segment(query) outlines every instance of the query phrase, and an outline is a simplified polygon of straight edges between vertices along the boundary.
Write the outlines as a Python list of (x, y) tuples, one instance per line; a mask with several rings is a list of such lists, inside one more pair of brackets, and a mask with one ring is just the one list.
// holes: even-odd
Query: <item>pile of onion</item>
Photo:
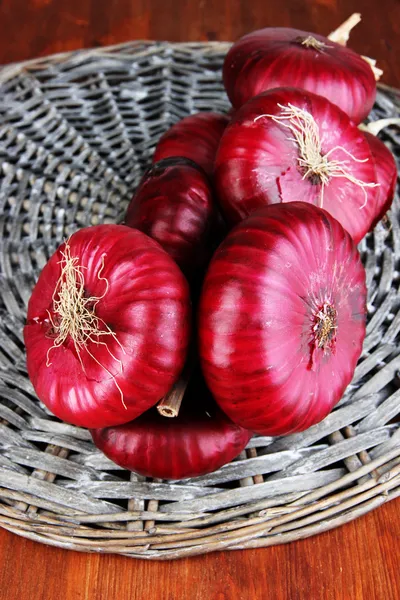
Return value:
[(356, 245), (390, 208), (397, 180), (396, 163), (387, 146), (374, 135), (382, 124), (356, 125), (367, 116), (374, 102), (378, 72), (373, 60), (358, 55), (346, 46), (351, 28), (361, 20), (357, 13), (328, 37), (283, 27), (252, 32), (234, 44), (225, 59), (223, 78), (233, 109), (226, 115), (210, 112), (192, 114), (172, 126), (159, 140), (150, 166), (132, 198), (123, 225), (102, 225), (80, 230), (61, 245), (41, 273), (30, 300), (24, 333), (28, 371), (38, 397), (59, 419), (90, 429), (95, 445), (118, 465), (147, 477), (182, 479), (205, 474), (221, 467), (244, 450), (253, 432), (269, 435), (284, 435), (301, 431), (322, 420), (340, 400), (355, 371), (366, 331), (366, 276)]

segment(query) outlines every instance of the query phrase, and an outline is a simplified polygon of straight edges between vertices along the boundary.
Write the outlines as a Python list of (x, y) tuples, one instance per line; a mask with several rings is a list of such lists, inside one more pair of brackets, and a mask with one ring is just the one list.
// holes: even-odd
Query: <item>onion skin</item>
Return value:
[[(174, 418), (166, 418), (158, 414), (154, 407), (135, 420), (125, 425), (93, 430), (91, 432), (94, 443), (107, 457), (120, 466), (145, 476), (163, 479), (182, 479), (206, 474), (214, 471), (232, 460), (244, 449), (252, 435), (249, 431), (232, 422), (215, 403), (204, 397), (195, 400), (191, 397), (185, 397), (179, 415)], [(205, 396), (210, 394), (205, 390)]]
[[(288, 86), (305, 90), (323, 96), (338, 106), (356, 123), (360, 123), (369, 113), (374, 103), (376, 92), (376, 84), (373, 72), (369, 64), (359, 55), (350, 49), (319, 35), (289, 28), (267, 28), (253, 32), (238, 40), (232, 47), (225, 58), (223, 70), (223, 80), (229, 99), (235, 108), (239, 108), (251, 98), (269, 89)], [(327, 45), (320, 50), (303, 46), (298, 40), (310, 36)]]
[[(84, 274), (86, 295), (102, 297), (95, 308), (96, 316), (103, 320), (116, 335), (118, 342), (111, 337), (104, 338), (110, 351), (104, 346), (91, 342), (81, 350), (82, 365), (70, 336), (62, 346), (50, 350), (54, 343), (47, 310), (55, 320), (53, 294), (60, 277), (63, 245), (58, 249), (45, 266), (34, 289), (28, 305), (27, 323), (24, 329), (28, 372), (38, 397), (58, 418), (81, 427), (101, 427), (123, 423), (135, 418), (157, 402), (172, 387), (184, 365), (190, 331), (190, 306), (188, 286), (179, 268), (158, 244), (140, 232), (121, 225), (101, 225), (80, 230), (69, 238), (71, 256), (78, 258)], [(89, 355), (89, 350), (100, 364)], [(105, 284), (104, 277), (108, 282), (108, 292)], [(102, 261), (104, 266), (99, 277)]]
[(390, 208), (394, 197), (397, 180), (397, 166), (393, 155), (384, 143), (380, 139), (368, 132), (363, 133), (370, 147), (371, 152), (375, 162), (377, 181), (379, 184), (379, 211), (377, 216), (371, 227), (372, 228), (379, 222)]
[[(278, 105), (286, 106), (290, 104), (311, 114), (319, 129), (323, 156), (340, 145), (358, 160), (353, 160), (340, 149), (333, 150), (330, 159), (345, 160), (348, 172), (366, 183), (376, 183), (375, 164), (368, 144), (363, 134), (339, 108), (320, 96), (291, 88), (281, 88), (266, 92), (252, 99), (237, 112), (222, 137), (216, 159), (215, 180), (218, 197), (226, 219), (234, 225), (262, 206), (280, 202), (305, 201), (319, 206), (321, 202), (321, 185), (313, 183), (310, 178), (303, 179), (304, 172), (298, 167), (299, 149), (297, 143), (291, 139), (291, 131), (268, 116), (255, 120), (262, 115), (280, 115), (282, 110)], [(358, 243), (367, 232), (376, 217), (379, 187), (365, 188), (367, 192), (367, 202), (362, 188), (344, 178), (334, 177), (324, 186), (323, 207), (339, 221)]]
[(214, 208), (211, 189), (208, 179), (202, 169), (189, 160), (181, 157), (175, 157), (157, 162), (146, 172), (128, 208), (125, 220), (126, 225), (139, 229), (158, 242), (187, 275), (195, 269), (202, 266), (208, 258), (207, 247), (211, 227), (214, 217)]
[[(226, 414), (235, 422), (260, 434), (283, 435), (301, 431), (322, 420), (341, 398), (353, 375), (365, 335), (366, 305), (365, 273), (355, 244), (339, 223), (325, 211), (306, 203), (297, 202), (266, 207), (256, 212), (230, 232), (215, 254), (204, 281), (199, 310), (199, 344), (203, 373), (213, 396)], [(333, 338), (324, 346), (318, 347), (315, 327), (321, 322), (317, 316), (326, 302), (336, 311), (336, 328), (329, 331)]]
[(216, 152), (223, 132), (230, 120), (227, 115), (211, 112), (200, 112), (186, 117), (182, 119), (165, 132), (157, 144), (153, 158), (153, 164), (163, 159), (177, 156), (181, 156), (190, 159), (203, 168), (203, 169), (210, 177), (213, 172)]

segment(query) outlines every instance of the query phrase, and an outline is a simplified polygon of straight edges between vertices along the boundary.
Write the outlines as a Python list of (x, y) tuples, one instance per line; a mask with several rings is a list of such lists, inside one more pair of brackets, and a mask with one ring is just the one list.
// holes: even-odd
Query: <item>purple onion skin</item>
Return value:
[[(225, 59), (223, 70), (224, 84), (229, 98), (235, 108), (239, 108), (251, 98), (269, 89), (288, 86), (305, 90), (321, 95), (341, 108), (357, 125), (369, 114), (374, 102), (376, 93), (376, 82), (370, 65), (359, 55), (350, 49), (319, 35), (290, 28), (267, 28), (255, 31), (241, 38), (232, 46)], [(325, 47), (319, 50), (302, 45), (301, 41), (309, 36), (324, 43)]]
[(232, 224), (238, 223), (260, 207), (270, 204), (283, 202), (302, 201), (323, 207), (339, 221), (358, 243), (369, 230), (379, 211), (379, 187), (363, 188), (343, 177), (331, 177), (322, 190), (322, 184), (311, 176), (307, 177), (299, 164), (299, 146), (293, 139), (292, 132), (269, 116), (282, 116), (281, 106), (292, 105), (311, 114), (319, 129), (322, 155), (330, 153), (329, 159), (344, 162), (348, 174), (365, 183), (376, 184), (376, 169), (370, 148), (363, 134), (342, 110), (324, 98), (308, 92), (291, 88), (281, 88), (266, 92), (253, 98), (238, 110), (223, 134), (217, 155), (214, 178), (219, 201), (225, 217)]
[(204, 265), (209, 258), (210, 233), (215, 219), (215, 209), (209, 180), (203, 170), (190, 160), (178, 156), (155, 163), (145, 174), (128, 208), (125, 220), (126, 225), (140, 230), (158, 242), (188, 277)]
[(115, 337), (92, 337), (78, 354), (70, 336), (59, 347), (54, 347), (53, 323), (59, 319), (54, 307), (54, 295), (61, 273), (65, 244), (61, 245), (46, 264), (32, 293), (28, 306), (27, 322), (24, 331), (29, 376), (40, 400), (61, 420), (83, 427), (102, 427), (123, 423), (135, 418), (159, 401), (170, 389), (179, 376), (186, 360), (191, 324), (191, 311), (188, 285), (178, 266), (158, 244), (139, 231), (120, 225), (100, 225), (79, 230), (68, 239), (71, 257), (76, 257), (83, 273), (86, 296), (99, 298), (94, 310), (102, 331), (108, 326)]
[(203, 169), (210, 177), (213, 172), (216, 152), (223, 132), (230, 119), (228, 115), (212, 112), (201, 112), (188, 116), (182, 119), (165, 132), (157, 144), (153, 158), (153, 164), (163, 159), (177, 156), (181, 156), (190, 159), (203, 168)]
[(379, 184), (379, 196), (378, 213), (376, 218), (372, 224), (371, 229), (379, 222), (390, 208), (394, 197), (397, 180), (397, 166), (393, 155), (384, 143), (380, 139), (368, 132), (363, 133), (370, 147), (371, 152), (375, 162), (377, 181)]
[(148, 411), (137, 419), (124, 425), (91, 431), (94, 443), (102, 451), (114, 462), (122, 467), (148, 477), (176, 480), (203, 475), (214, 471), (235, 458), (246, 446), (253, 433), (233, 423), (211, 399), (208, 391), (201, 383), (194, 399), (193, 385), (186, 394), (178, 416), (174, 418), (162, 417), (155, 408)]
[[(366, 307), (365, 273), (355, 244), (343, 227), (325, 211), (306, 203), (296, 202), (270, 206), (259, 210), (232, 230), (214, 255), (205, 278), (199, 308), (199, 348), (203, 372), (208, 386), (223, 411), (235, 422), (258, 433), (268, 435), (284, 435), (304, 430), (322, 420), (339, 401), (352, 378), (365, 335)], [(327, 330), (322, 328), (328, 310), (334, 315)]]

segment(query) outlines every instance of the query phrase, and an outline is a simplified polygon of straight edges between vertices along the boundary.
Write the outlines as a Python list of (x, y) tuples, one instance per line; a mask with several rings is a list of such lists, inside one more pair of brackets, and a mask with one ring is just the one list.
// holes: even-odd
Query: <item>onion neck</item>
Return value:
[(307, 48), (311, 48), (315, 50), (320, 52), (329, 47), (328, 45), (323, 42), (318, 40), (314, 37), (310, 35), (309, 35), (305, 37), (299, 36), (295, 41), (301, 45)]

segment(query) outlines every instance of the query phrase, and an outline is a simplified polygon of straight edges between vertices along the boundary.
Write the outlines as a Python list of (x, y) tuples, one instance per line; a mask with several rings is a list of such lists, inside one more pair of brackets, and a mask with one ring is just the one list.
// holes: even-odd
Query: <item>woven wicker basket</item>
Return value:
[[(177, 44), (137, 42), (116, 47), (56, 56), (0, 70), (0, 524), (7, 530), (44, 543), (80, 551), (109, 552), (151, 559), (170, 559), (217, 550), (262, 547), (302, 538), (339, 526), (400, 495), (400, 380), (400, 300), (398, 296), (400, 260), (400, 201), (396, 198), (388, 221), (381, 223), (359, 246), (366, 267), (369, 294), (367, 336), (354, 379), (338, 406), (323, 422), (300, 434), (280, 438), (254, 437), (238, 459), (209, 475), (174, 483), (147, 479), (121, 470), (94, 448), (88, 431), (59, 422), (38, 401), (27, 376), (22, 332), (27, 302), (37, 275), (57, 245), (78, 227), (120, 220), (161, 133), (185, 114), (204, 109), (228, 110), (228, 104), (221, 81), (221, 65), (229, 44)], [(396, 92), (381, 86), (371, 118), (398, 116), (400, 101)], [(399, 159), (400, 133), (389, 129), (383, 139)]]

